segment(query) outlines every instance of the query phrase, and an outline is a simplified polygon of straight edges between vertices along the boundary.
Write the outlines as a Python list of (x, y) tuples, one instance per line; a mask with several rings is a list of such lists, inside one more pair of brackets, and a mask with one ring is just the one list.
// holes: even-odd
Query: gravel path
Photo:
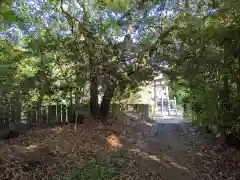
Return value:
[(169, 180), (226, 180), (236, 180), (240, 179), (240, 169), (239, 152), (232, 149), (221, 149), (213, 139), (212, 135), (205, 134), (195, 129), (189, 124), (184, 123), (179, 117), (163, 117), (159, 116), (153, 120), (144, 121), (144, 120), (136, 118), (126, 124), (125, 130), (125, 142), (132, 143), (129, 149), (133, 152), (137, 152), (139, 156), (135, 156), (136, 161), (143, 173), (155, 173), (156, 175), (154, 179)]

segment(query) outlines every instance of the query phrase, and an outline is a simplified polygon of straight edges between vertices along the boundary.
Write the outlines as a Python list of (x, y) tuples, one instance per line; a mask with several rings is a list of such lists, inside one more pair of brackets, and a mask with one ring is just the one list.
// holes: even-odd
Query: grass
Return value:
[(102, 157), (98, 157), (90, 161), (86, 164), (82, 165), (78, 164), (76, 164), (76, 166), (71, 173), (72, 174), (64, 179), (65, 180), (112, 180), (117, 179), (117, 177), (121, 171), (121, 170), (124, 165), (125, 161), (123, 155), (118, 151), (112, 151), (106, 156)]

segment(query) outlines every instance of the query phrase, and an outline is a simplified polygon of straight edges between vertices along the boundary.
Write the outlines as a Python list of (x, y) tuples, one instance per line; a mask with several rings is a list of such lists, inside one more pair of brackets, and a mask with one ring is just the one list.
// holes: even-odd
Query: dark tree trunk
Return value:
[(99, 117), (99, 113), (98, 96), (98, 85), (97, 76), (97, 72), (93, 65), (93, 60), (91, 57), (89, 60), (90, 77), (90, 110), (91, 114), (94, 118), (98, 118)]
[(230, 92), (231, 94), (229, 87), (228, 78), (230, 78), (226, 75), (225, 74), (223, 78), (224, 84), (224, 86), (221, 92), (220, 93), (220, 98), (221, 110), (220, 108), (222, 115), (222, 128), (225, 129), (229, 127), (231, 127), (233, 118), (232, 115), (231, 110), (232, 108), (230, 100)]
[(68, 114), (69, 112), (69, 119), (67, 120), (72, 121), (73, 121), (73, 91), (72, 93), (73, 89), (71, 86), (70, 91), (70, 99), (69, 110)]
[(41, 118), (42, 116), (41, 111), (41, 107), (42, 105), (45, 92), (44, 89), (41, 89), (40, 92), (37, 102), (36, 109), (37, 115), (37, 119), (36, 119), (38, 123), (41, 123), (42, 119)]
[(230, 75), (231, 60), (228, 57), (228, 49), (229, 45), (227, 39), (226, 42), (224, 45), (225, 55), (224, 53), (223, 65), (222, 69), (223, 73), (222, 79), (223, 83), (223, 87), (221, 91), (220, 92), (220, 97), (219, 95), (220, 101), (220, 112), (219, 112), (221, 120), (220, 127), (220, 132), (224, 134), (226, 129), (232, 126), (232, 111), (231, 113), (232, 105), (230, 99), (231, 92), (229, 83)]
[(103, 96), (101, 104), (100, 109), (101, 118), (104, 120), (106, 120), (107, 116), (108, 118), (110, 108), (110, 104), (114, 94), (114, 87), (110, 85), (111, 86), (108, 86), (104, 93), (104, 96)]
[(21, 91), (19, 90), (18, 89), (15, 95), (15, 109), (16, 107), (15, 116), (15, 121), (19, 121), (21, 118), (21, 104), (22, 106), (21, 101)]
[(90, 111), (92, 116), (96, 118), (99, 116), (99, 112), (98, 97), (98, 88), (96, 80), (96, 77), (92, 77), (91, 79), (90, 88)]

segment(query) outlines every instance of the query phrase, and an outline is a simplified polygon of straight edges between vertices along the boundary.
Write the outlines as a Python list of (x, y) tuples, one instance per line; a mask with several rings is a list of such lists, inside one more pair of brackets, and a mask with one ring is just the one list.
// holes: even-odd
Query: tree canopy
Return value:
[[(0, 5), (1, 37), (0, 71), (2, 100), (10, 102), (21, 108), (20, 112), (30, 108), (37, 109), (44, 103), (50, 103), (52, 99), (65, 99), (71, 104), (83, 102), (85, 96), (90, 97), (87, 101), (89, 102), (92, 116), (104, 120), (108, 115), (110, 103), (127, 97), (132, 93), (136, 92), (140, 86), (152, 80), (155, 73), (162, 71), (171, 81), (172, 93), (178, 97), (182, 102), (191, 106), (190, 111), (194, 118), (200, 124), (219, 131), (239, 133), (239, 116), (238, 109), (240, 105), (238, 101), (240, 84), (238, 72), (239, 68), (239, 24), (240, 14), (238, 10), (240, 3), (236, 0), (200, 0), (196, 1), (188, 0), (181, 1), (171, 0), (132, 1), (128, 0), (99, 1), (79, 0), (14, 0), (10, 1), (2, 0)], [(99, 106), (99, 95), (101, 95), (101, 102)], [(167, 69), (161, 64), (168, 64)]]

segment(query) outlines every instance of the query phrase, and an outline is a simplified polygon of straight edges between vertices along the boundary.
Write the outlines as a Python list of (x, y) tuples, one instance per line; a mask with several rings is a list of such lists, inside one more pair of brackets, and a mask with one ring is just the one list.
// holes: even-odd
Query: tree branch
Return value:
[(96, 40), (93, 36), (91, 32), (86, 29), (83, 25), (81, 21), (80, 21), (75, 17), (71, 15), (67, 12), (64, 10), (63, 5), (63, 0), (60, 0), (61, 6), (60, 5), (61, 10), (67, 17), (68, 18), (72, 20), (73, 19), (78, 22), (78, 23), (81, 28), (82, 33), (84, 34), (90, 39), (96, 42)]

